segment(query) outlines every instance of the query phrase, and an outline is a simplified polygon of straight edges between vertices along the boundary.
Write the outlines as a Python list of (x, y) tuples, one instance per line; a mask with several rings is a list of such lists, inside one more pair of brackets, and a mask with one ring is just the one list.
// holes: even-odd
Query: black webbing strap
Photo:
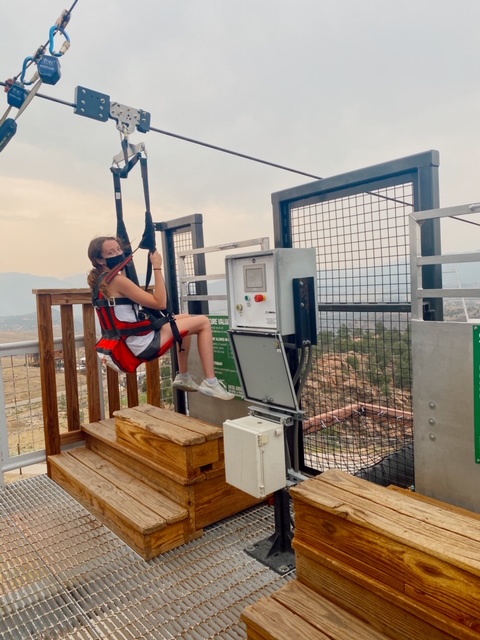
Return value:
[[(116, 167), (110, 167), (113, 175), (115, 202), (117, 225), (116, 235), (122, 242), (125, 255), (128, 256), (132, 255), (132, 250), (131, 245), (125, 225), (123, 215), (123, 207), (121, 185), (121, 178), (125, 178), (128, 177), (128, 170), (125, 174), (125, 166), (122, 170)], [(134, 264), (130, 261), (125, 269), (127, 277), (139, 286), (139, 283)], [(140, 157), (140, 154), (135, 154), (137, 159)], [(132, 163), (131, 169), (134, 165)]]
[(178, 343), (178, 350), (180, 351), (184, 351), (186, 350), (182, 347), (183, 341), (182, 336), (178, 329), (175, 318), (174, 314), (173, 313), (168, 315), (174, 341)]
[[(125, 137), (122, 141), (122, 147), (125, 157), (125, 164), (124, 168), (110, 167), (113, 175), (117, 226), (117, 237), (123, 241), (125, 255), (130, 257), (133, 253), (123, 217), (123, 207), (121, 187), (121, 178), (127, 178), (130, 171), (140, 159), (141, 174), (143, 186), (145, 205), (145, 229), (139, 247), (145, 249), (152, 253), (156, 251), (155, 229), (150, 208), (150, 201), (148, 175), (147, 158), (142, 156), (141, 152), (136, 153), (131, 159), (127, 161), (128, 142)], [(160, 317), (156, 310), (146, 309), (154, 329), (157, 322), (161, 322), (161, 327), (167, 320), (170, 324), (173, 337), (180, 351), (184, 350), (182, 346), (182, 337), (176, 323), (174, 313), (166, 312)], [(126, 276), (139, 286), (138, 278), (132, 260), (125, 267)], [(145, 290), (147, 290), (152, 276), (152, 264), (148, 258), (146, 275)], [(106, 310), (109, 315), (111, 310)]]
[[(121, 305), (132, 305), (132, 300), (128, 298), (105, 298), (98, 300), (94, 303), (96, 307), (100, 308), (105, 307), (109, 307)], [(113, 300), (113, 303), (110, 301)]]
[[(139, 248), (148, 249), (151, 253), (155, 252), (156, 248), (155, 231), (150, 206), (150, 202), (148, 176), (147, 159), (142, 157), (140, 160), (141, 172), (145, 203), (145, 226), (143, 235), (140, 243)], [(145, 290), (147, 290), (152, 276), (152, 263), (148, 259), (145, 286)]]

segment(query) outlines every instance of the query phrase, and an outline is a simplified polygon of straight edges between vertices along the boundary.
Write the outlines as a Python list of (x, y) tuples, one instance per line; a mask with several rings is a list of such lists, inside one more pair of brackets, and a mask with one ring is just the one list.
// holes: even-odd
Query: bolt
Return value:
[(435, 441), (437, 436), (436, 435), (435, 433), (431, 433), (429, 434), (429, 438), (431, 441)]
[(430, 402), (428, 406), (429, 406), (430, 409), (435, 409), (436, 407), (436, 403), (432, 401), (433, 402)]
[(431, 426), (435, 426), (436, 424), (436, 420), (434, 418), (430, 418), (429, 417), (428, 422)]

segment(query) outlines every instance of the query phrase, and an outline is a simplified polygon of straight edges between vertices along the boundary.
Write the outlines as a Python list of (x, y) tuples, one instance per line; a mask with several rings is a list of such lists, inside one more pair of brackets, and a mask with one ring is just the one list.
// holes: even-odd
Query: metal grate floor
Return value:
[(6, 485), (0, 492), (0, 639), (7, 640), (35, 639), (39, 640), (112, 638), (121, 640), (144, 639), (229, 640), (245, 639), (246, 633), (239, 616), (246, 606), (275, 591), (295, 575), (280, 576), (244, 553), (244, 547), (272, 535), (274, 528), (274, 511), (270, 506), (256, 507), (207, 528), (201, 538), (146, 562), (57, 485), (45, 475)]

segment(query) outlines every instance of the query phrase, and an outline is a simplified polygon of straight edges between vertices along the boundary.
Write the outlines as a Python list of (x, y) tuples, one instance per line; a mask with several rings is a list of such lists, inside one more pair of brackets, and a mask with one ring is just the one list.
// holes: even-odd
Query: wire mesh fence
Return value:
[(292, 206), (290, 210), (293, 247), (315, 246), (317, 251), (319, 318), (318, 344), (315, 349), (312, 368), (302, 396), (302, 407), (305, 411), (304, 434), (305, 465), (318, 471), (335, 468), (358, 474), (369, 474), (376, 482), (406, 486), (413, 484), (413, 446), (410, 325), (410, 285), (408, 213), (413, 210), (413, 187), (410, 182), (366, 192), (314, 202)]
[[(177, 262), (176, 267), (177, 273), (180, 271), (178, 263), (180, 259), (183, 261), (182, 267), (183, 265), (182, 271), (185, 276), (191, 276), (195, 275), (194, 255), (188, 255), (182, 258), (177, 257), (193, 249), (192, 234), (189, 227), (187, 231), (177, 231), (174, 235), (174, 252)], [(188, 294), (193, 295), (197, 294), (196, 283), (188, 283)], [(179, 281), (177, 294), (180, 301), (182, 298), (182, 287)], [(180, 309), (182, 311), (181, 306)]]
[[(0, 375), (4, 401), (0, 427), (0, 439), (2, 458), (2, 467), (10, 469), (19, 469), (39, 461), (39, 454), (44, 454), (45, 447), (44, 424), (44, 416), (38, 346), (38, 341), (26, 341), (12, 344), (2, 344), (0, 351)], [(55, 381), (58, 404), (58, 413), (60, 433), (66, 433), (68, 429), (68, 421), (65, 376), (61, 348), (55, 356)], [(81, 425), (88, 422), (88, 399), (84, 347), (79, 345), (76, 349), (76, 362), (79, 404), (79, 417)], [(161, 391), (161, 401), (165, 408), (173, 408), (171, 369), (171, 357), (168, 353), (160, 359)], [(141, 365), (137, 371), (137, 380), (140, 402), (147, 402), (145, 365)], [(119, 381), (120, 403), (122, 407), (128, 406), (126, 376), (120, 374)], [(102, 369), (101, 381), (105, 411), (108, 416), (108, 397), (106, 375), (106, 369)]]

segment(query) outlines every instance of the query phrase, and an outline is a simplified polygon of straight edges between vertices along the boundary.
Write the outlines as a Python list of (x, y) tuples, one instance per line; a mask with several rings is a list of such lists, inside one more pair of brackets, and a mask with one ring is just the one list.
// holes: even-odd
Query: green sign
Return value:
[(474, 399), (474, 427), (475, 449), (475, 460), (477, 464), (480, 464), (480, 326), (473, 326), (473, 363), (474, 369), (473, 373)]
[(212, 327), (215, 371), (218, 378), (224, 382), (228, 391), (235, 394), (236, 397), (243, 399), (243, 394), (230, 344), (228, 333), (229, 325), (229, 321), (228, 316), (209, 316)]

